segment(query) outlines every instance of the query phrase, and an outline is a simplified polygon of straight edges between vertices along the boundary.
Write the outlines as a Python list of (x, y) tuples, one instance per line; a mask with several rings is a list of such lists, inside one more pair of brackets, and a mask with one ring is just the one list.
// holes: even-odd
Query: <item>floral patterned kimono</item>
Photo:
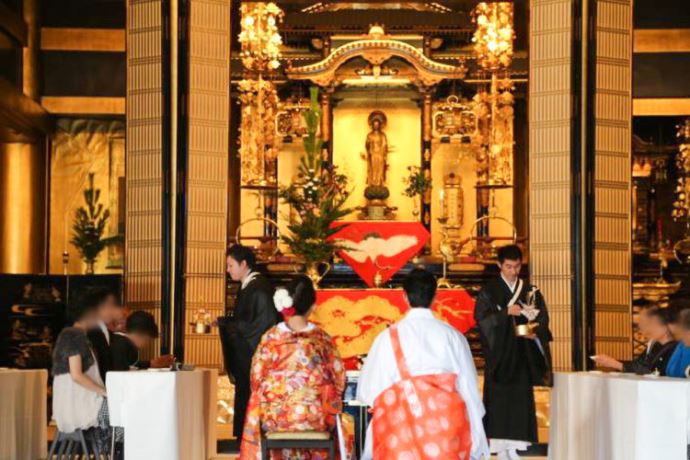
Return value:
[[(253, 358), (251, 373), (251, 397), (249, 402), (240, 453), (240, 460), (259, 460), (261, 456), (260, 440), (261, 432), (298, 431), (328, 431), (335, 427), (335, 415), (341, 412), (342, 395), (345, 385), (345, 369), (331, 338), (323, 331), (310, 323), (306, 329), (298, 332), (293, 331), (284, 323), (280, 323), (265, 334)], [(272, 451), (271, 460), (319, 460), (327, 457), (327, 451), (301, 451), (285, 449), (281, 452)]]

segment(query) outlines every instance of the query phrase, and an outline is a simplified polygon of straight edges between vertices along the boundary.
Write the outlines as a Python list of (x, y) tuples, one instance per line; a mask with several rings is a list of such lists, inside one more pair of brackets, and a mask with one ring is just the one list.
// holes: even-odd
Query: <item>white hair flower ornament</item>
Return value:
[(293, 305), (293, 300), (286, 288), (278, 288), (275, 292), (273, 297), (275, 308), (282, 314), (284, 318), (287, 318), (295, 315), (296, 311)]

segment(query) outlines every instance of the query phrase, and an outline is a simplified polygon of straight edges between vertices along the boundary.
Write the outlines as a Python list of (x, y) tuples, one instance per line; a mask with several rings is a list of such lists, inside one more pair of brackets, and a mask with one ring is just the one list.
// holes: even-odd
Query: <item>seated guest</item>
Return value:
[(109, 448), (109, 426), (107, 413), (106, 392), (92, 348), (87, 336), (87, 330), (98, 325), (98, 307), (103, 298), (98, 291), (88, 291), (69, 305), (67, 312), (73, 326), (64, 328), (59, 335), (54, 346), (52, 371), (53, 377), (53, 416), (61, 432), (70, 433), (78, 429), (85, 430), (92, 429), (101, 452), (107, 452)]
[(93, 347), (102, 381), (106, 381), (106, 373), (112, 369), (110, 345), (111, 338), (113, 334), (108, 328), (122, 317), (122, 307), (116, 294), (106, 288), (94, 288), (92, 291), (92, 298), (97, 301), (98, 321), (95, 327), (88, 331), (88, 337)]
[(126, 332), (111, 334), (111, 370), (116, 371), (126, 371), (132, 369), (140, 369), (168, 367), (173, 364), (175, 358), (169, 355), (156, 357), (151, 361), (140, 360), (139, 354), (150, 342), (158, 337), (158, 327), (153, 316), (150, 313), (142, 311), (135, 311), (127, 316), (125, 328)]
[(619, 361), (607, 355), (598, 355), (594, 357), (594, 361), (601, 366), (628, 373), (665, 375), (668, 362), (677, 345), (669, 327), (670, 316), (666, 310), (652, 305), (643, 308), (640, 312), (638, 319), (639, 330), (649, 341), (645, 352), (632, 361)]
[[(261, 459), (260, 432), (331, 431), (336, 425), (335, 416), (341, 412), (341, 396), (345, 386), (345, 369), (331, 338), (307, 319), (317, 299), (311, 279), (301, 275), (290, 283), (287, 289), (278, 289), (274, 296), (275, 307), (282, 313), (284, 321), (268, 330), (262, 339), (252, 360), (251, 375), (251, 393), (241, 445), (240, 458), (244, 460)], [(326, 457), (326, 452), (284, 451), (272, 454), (271, 459), (321, 459)]]
[(670, 377), (686, 378), (690, 378), (690, 310), (683, 304), (676, 304), (667, 309), (672, 316), (671, 321), (671, 326), (674, 336), (679, 340), (679, 344), (669, 360), (666, 371), (666, 375)]
[[(482, 421), (485, 411), (477, 386), (477, 373), (468, 343), (464, 336), (448, 324), (435, 318), (430, 308), (436, 294), (436, 281), (431, 273), (421, 269), (415, 269), (405, 279), (402, 286), (411, 309), (397, 324), (379, 334), (375, 340), (362, 369), (358, 385), (357, 399), (373, 408), (373, 418), (368, 428), (363, 459), (428, 458), (451, 459), (480, 459), (489, 457), (489, 449)], [(414, 399), (406, 397), (410, 392), (420, 396)]]

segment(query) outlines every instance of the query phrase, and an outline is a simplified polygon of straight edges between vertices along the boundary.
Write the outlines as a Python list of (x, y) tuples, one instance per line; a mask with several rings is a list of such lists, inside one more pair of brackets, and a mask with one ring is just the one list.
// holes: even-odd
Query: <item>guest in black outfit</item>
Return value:
[(92, 345), (102, 380), (106, 382), (106, 373), (112, 369), (112, 363), (110, 345), (113, 333), (109, 330), (108, 325), (117, 320), (122, 314), (122, 307), (116, 294), (108, 289), (102, 288), (92, 288), (91, 295), (98, 300), (98, 323), (96, 328), (91, 329), (88, 333), (88, 337)]
[(227, 370), (231, 379), (235, 384), (235, 397), (233, 431), (235, 437), (241, 439), (246, 410), (250, 395), (250, 372), (252, 357), (264, 333), (281, 320), (273, 302), (274, 288), (266, 278), (257, 272), (255, 255), (250, 248), (236, 244), (227, 249), (227, 271), (233, 281), (241, 282), (232, 317), (219, 319), (219, 326)]
[(666, 375), (666, 366), (677, 345), (671, 333), (669, 326), (669, 317), (667, 309), (661, 309), (653, 305), (643, 307), (638, 318), (638, 326), (641, 333), (649, 340), (645, 352), (632, 361), (620, 361), (607, 355), (598, 355), (593, 358), (598, 365), (627, 373), (633, 373), (641, 375), (650, 374)]
[(140, 359), (140, 351), (147, 347), (151, 341), (157, 338), (159, 333), (158, 328), (154, 318), (150, 313), (142, 311), (135, 311), (128, 316), (126, 320), (126, 332), (111, 334), (111, 359), (113, 371), (125, 371), (135, 369), (146, 369), (150, 367), (156, 368), (165, 367), (169, 367), (174, 361), (173, 356), (160, 356), (150, 361)]

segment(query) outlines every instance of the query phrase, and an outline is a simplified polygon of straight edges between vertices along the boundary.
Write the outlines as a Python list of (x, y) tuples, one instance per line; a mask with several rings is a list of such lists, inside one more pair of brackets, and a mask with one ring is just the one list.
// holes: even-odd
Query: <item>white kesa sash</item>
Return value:
[[(507, 305), (509, 306), (515, 304), (517, 301), (519, 297), (523, 287), (523, 281), (522, 279), (518, 279), (515, 290), (513, 296), (510, 300)], [(497, 304), (497, 309), (498, 307), (499, 311), (503, 309), (502, 308), (501, 306)]]

